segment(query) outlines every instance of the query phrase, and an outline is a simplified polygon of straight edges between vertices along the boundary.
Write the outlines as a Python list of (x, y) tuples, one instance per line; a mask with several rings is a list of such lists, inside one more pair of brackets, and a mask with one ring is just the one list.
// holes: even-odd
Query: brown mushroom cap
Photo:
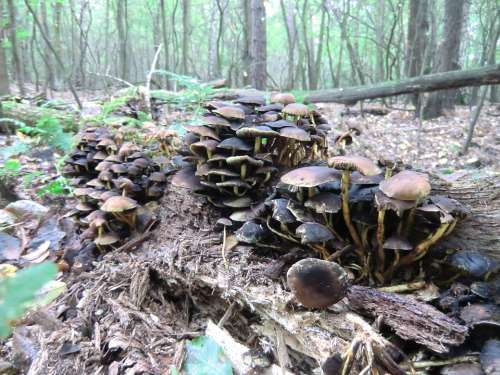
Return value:
[(239, 137), (247, 138), (264, 137), (276, 137), (280, 134), (273, 130), (269, 127), (262, 125), (261, 125), (259, 126), (244, 127), (238, 130), (237, 129), (236, 135)]
[(147, 178), (151, 181), (156, 182), (164, 182), (167, 180), (165, 174), (160, 172), (154, 172)]
[(138, 205), (136, 201), (130, 198), (123, 196), (113, 196), (108, 198), (101, 207), (102, 211), (110, 213), (119, 213), (127, 211), (134, 209), (138, 207)]
[(427, 175), (425, 174), (413, 171), (402, 171), (381, 182), (379, 186), (380, 190), (387, 196), (394, 199), (409, 201), (416, 201), (425, 197), (430, 193), (431, 187)]
[(292, 103), (285, 106), (282, 111), (283, 113), (294, 116), (300, 116), (304, 117), (309, 115), (310, 113), (309, 109), (306, 105), (299, 103)]
[(189, 132), (196, 134), (197, 134), (202, 137), (205, 137), (214, 139), (218, 141), (220, 141), (220, 139), (218, 135), (211, 129), (205, 126), (199, 126), (189, 125), (185, 124), (187, 125), (183, 125), (183, 128)]
[(231, 197), (223, 200), (222, 202), (225, 206), (235, 208), (243, 208), (250, 207), (252, 203), (252, 200), (248, 197), (241, 197), (233, 198), (235, 197)]
[(196, 155), (204, 157), (209, 153), (207, 152), (213, 152), (219, 144), (220, 143), (216, 141), (211, 139), (206, 139), (208, 140), (199, 141), (194, 143), (190, 145), (190, 150)]
[(112, 233), (106, 233), (101, 236), (97, 237), (94, 241), (95, 245), (105, 246), (109, 246), (119, 242), (119, 238), (116, 234)]
[(402, 216), (403, 212), (412, 208), (415, 206), (414, 201), (405, 201), (391, 198), (387, 196), (381, 191), (377, 191), (375, 194), (375, 201), (376, 205), (379, 209), (392, 210), (396, 212), (398, 216)]
[(201, 118), (202, 125), (205, 125), (213, 127), (229, 127), (232, 125), (229, 121), (222, 117), (214, 115), (206, 115)]
[(284, 105), (289, 105), (287, 104), (295, 103), (296, 99), (294, 95), (290, 93), (278, 93), (276, 94), (271, 96), (270, 101), (272, 103), (280, 103)]
[(330, 192), (322, 192), (317, 194), (311, 198), (306, 201), (304, 205), (305, 207), (313, 209), (316, 213), (336, 213), (340, 211), (341, 207), (341, 200), (340, 196), (334, 193)]
[(261, 167), (265, 164), (262, 160), (258, 160), (251, 157), (247, 155), (241, 155), (237, 156), (225, 157), (226, 163), (231, 166), (239, 166), (244, 163), (246, 163), (252, 165), (256, 167)]
[(172, 185), (177, 187), (190, 189), (193, 190), (200, 190), (204, 188), (200, 183), (200, 178), (197, 176), (195, 176), (195, 172), (190, 169), (186, 168), (180, 170), (173, 176), (171, 181)]
[(285, 106), (281, 103), (272, 103), (274, 104), (265, 105), (258, 107), (255, 108), (255, 111), (264, 113), (267, 112), (280, 112), (284, 107)]
[(94, 178), (86, 183), (85, 185), (88, 186), (95, 188), (101, 189), (105, 187), (105, 186), (98, 178)]
[(300, 128), (296, 127), (282, 127), (279, 132), (281, 137), (286, 138), (292, 139), (300, 141), (307, 142), (311, 140), (310, 135), (308, 132)]
[(381, 171), (374, 162), (367, 158), (359, 156), (336, 156), (329, 159), (328, 162), (329, 166), (340, 170), (357, 171), (366, 176), (372, 176), (377, 175), (381, 173)]
[(246, 96), (241, 96), (236, 99), (235, 102), (238, 103), (251, 105), (256, 106), (261, 106), (265, 104), (265, 97), (261, 95), (244, 95)]
[(301, 244), (317, 243), (321, 243), (326, 242), (334, 238), (332, 232), (325, 226), (321, 224), (313, 222), (306, 222), (297, 227), (296, 233), (301, 239)]
[(295, 169), (287, 173), (281, 177), (281, 182), (289, 185), (306, 188), (310, 187), (314, 187), (332, 181), (339, 180), (339, 172), (334, 169), (328, 167), (318, 166), (309, 166)]
[(245, 114), (244, 110), (238, 107), (234, 106), (224, 106), (226, 107), (221, 107), (213, 111), (215, 113), (227, 119), (241, 120), (245, 120)]
[(108, 156), (105, 152), (101, 151), (97, 151), (99, 152), (95, 153), (92, 159), (96, 161), (102, 161)]
[(348, 287), (348, 282), (347, 273), (337, 263), (311, 258), (307, 258), (296, 263), (287, 271), (287, 283), (297, 300), (303, 305), (308, 308), (325, 308), (339, 301), (345, 297)]
[(217, 148), (238, 151), (249, 151), (253, 149), (254, 148), (241, 139), (237, 137), (232, 137), (224, 140), (220, 143), (218, 144)]

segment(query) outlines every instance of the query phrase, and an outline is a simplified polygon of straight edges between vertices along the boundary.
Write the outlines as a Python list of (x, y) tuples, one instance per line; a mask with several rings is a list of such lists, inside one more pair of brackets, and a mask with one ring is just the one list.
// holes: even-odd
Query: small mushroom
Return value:
[(312, 258), (307, 258), (296, 263), (287, 271), (287, 283), (295, 298), (303, 305), (308, 308), (326, 308), (336, 303), (345, 297), (349, 286), (347, 274), (344, 269), (336, 263)]
[(131, 229), (135, 229), (136, 213), (136, 209), (138, 206), (137, 202), (134, 200), (125, 196), (113, 196), (108, 198), (101, 207), (101, 210), (107, 213), (110, 213), (120, 221), (127, 224)]
[(262, 225), (257, 223), (253, 221), (246, 221), (235, 233), (236, 237), (238, 241), (250, 244), (258, 244), (262, 242), (265, 238), (267, 234), (266, 230)]
[(315, 195), (317, 186), (333, 181), (339, 180), (339, 173), (334, 169), (322, 166), (309, 166), (307, 167), (297, 168), (287, 173), (280, 178), (281, 182), (298, 188), (299, 201), (303, 201), (302, 191), (299, 189), (303, 188), (307, 189), (309, 198), (311, 198)]

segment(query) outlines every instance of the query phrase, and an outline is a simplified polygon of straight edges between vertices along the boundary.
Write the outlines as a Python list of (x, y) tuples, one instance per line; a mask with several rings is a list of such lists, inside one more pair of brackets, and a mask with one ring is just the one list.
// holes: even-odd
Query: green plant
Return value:
[(65, 196), (70, 194), (72, 190), (70, 185), (65, 177), (59, 176), (58, 178), (42, 187), (36, 192), (38, 196), (50, 195), (55, 196)]
[(186, 357), (183, 368), (183, 373), (189, 375), (232, 375), (233, 371), (232, 367), (223, 350), (213, 339), (207, 336), (201, 336), (189, 341), (186, 345)]
[(13, 321), (21, 317), (35, 300), (36, 294), (45, 284), (54, 278), (57, 272), (57, 268), (55, 264), (51, 263), (44, 263), (35, 265), (17, 272), (14, 276), (6, 277), (0, 279), (0, 337), (6, 338), (11, 333), (11, 325)]
[(35, 126), (31, 126), (25, 125), (19, 128), (20, 132), (35, 139), (36, 143), (45, 144), (62, 152), (66, 153), (70, 151), (72, 147), (72, 134), (65, 132), (59, 120), (49, 115), (44, 115), (36, 122)]
[(21, 170), (22, 166), (19, 160), (15, 159), (7, 159), (0, 167), (0, 179), (7, 180), (18, 176), (21, 174)]

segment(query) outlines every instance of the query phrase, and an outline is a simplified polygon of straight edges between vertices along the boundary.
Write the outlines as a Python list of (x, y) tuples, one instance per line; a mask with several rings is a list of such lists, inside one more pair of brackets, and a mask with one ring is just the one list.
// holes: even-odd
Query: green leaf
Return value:
[(57, 272), (57, 268), (55, 264), (49, 262), (35, 265), (17, 272), (14, 277), (6, 277), (0, 280), (0, 337), (6, 337), (10, 334), (11, 330), (10, 324), (13, 320), (18, 319), (24, 314), (28, 307), (28, 304), (33, 302), (38, 291), (49, 281), (54, 278)]
[(188, 342), (186, 346), (186, 358), (183, 367), (184, 373), (188, 375), (232, 375), (233, 373), (232, 367), (229, 361), (225, 355), (222, 348), (211, 338), (207, 336), (201, 336)]
[(20, 170), (21, 168), (21, 164), (19, 160), (15, 159), (10, 159), (4, 162), (4, 168), (9, 171), (16, 172)]

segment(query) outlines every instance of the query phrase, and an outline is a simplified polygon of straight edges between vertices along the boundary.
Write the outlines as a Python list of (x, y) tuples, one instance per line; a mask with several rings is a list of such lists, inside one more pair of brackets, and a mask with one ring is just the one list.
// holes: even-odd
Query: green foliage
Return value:
[(21, 168), (22, 166), (19, 160), (15, 159), (7, 159), (0, 167), (0, 179), (5, 180), (7, 180), (20, 175), (21, 173)]
[(29, 145), (25, 143), (21, 142), (17, 142), (9, 146), (5, 147), (0, 150), (0, 155), (2, 159), (8, 159), (14, 156), (16, 156), (25, 153), (29, 151)]
[(71, 192), (71, 187), (68, 182), (66, 178), (61, 176), (39, 189), (37, 193), (38, 196), (50, 195), (53, 196), (68, 196)]
[(69, 152), (72, 147), (72, 134), (64, 132), (63, 127), (59, 121), (53, 117), (46, 115), (40, 118), (34, 126), (25, 125), (19, 128), (19, 131), (24, 134), (36, 139), (38, 143), (45, 144), (49, 146), (65, 153)]
[(109, 116), (110, 115), (114, 112), (119, 109), (119, 107), (126, 105), (127, 103), (131, 98), (130, 96), (121, 96), (119, 97), (113, 98), (103, 104), (102, 110), (102, 114), (105, 116)]
[(186, 345), (186, 357), (183, 368), (184, 373), (188, 375), (232, 375), (233, 373), (232, 367), (223, 350), (214, 340), (207, 336), (202, 336), (189, 341)]
[(42, 263), (17, 272), (14, 276), (0, 279), (0, 337), (6, 338), (11, 333), (11, 322), (22, 317), (28, 307), (28, 304), (33, 303), (37, 292), (45, 284), (54, 278), (57, 272), (57, 267), (52, 263)]

